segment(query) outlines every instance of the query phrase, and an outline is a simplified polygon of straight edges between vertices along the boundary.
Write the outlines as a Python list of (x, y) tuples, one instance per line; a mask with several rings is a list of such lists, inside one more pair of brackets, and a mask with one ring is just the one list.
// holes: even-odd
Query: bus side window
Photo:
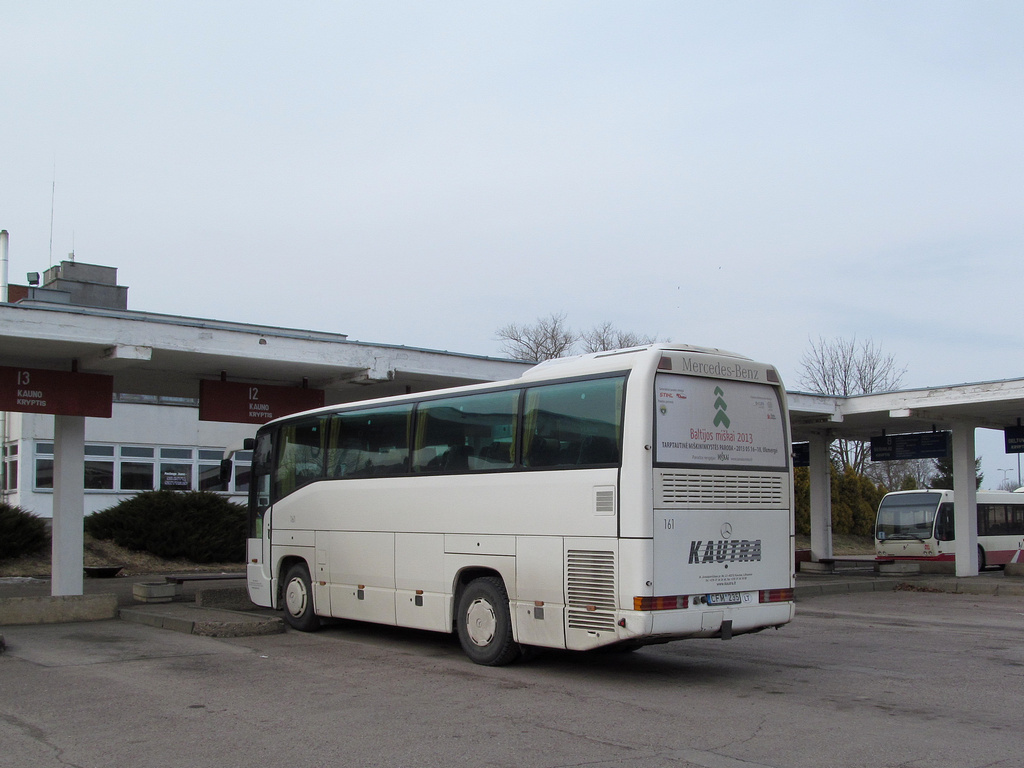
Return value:
[(417, 433), (413, 469), (417, 473), (459, 473), (508, 469), (514, 466), (515, 452), (515, 427), (519, 397), (518, 389), (501, 392), (469, 395), (421, 403), (417, 411)]
[(622, 412), (625, 380), (621, 378), (604, 378), (536, 387), (527, 390), (524, 418), (524, 466), (535, 468), (608, 466), (619, 464), (622, 428)]
[(940, 541), (955, 541), (953, 509), (953, 503), (947, 502), (940, 505), (936, 520), (935, 531), (935, 538)]
[(326, 436), (326, 418), (317, 417), (306, 421), (285, 424), (281, 426), (278, 437), (278, 454), (274, 469), (273, 494), (274, 500), (284, 497), (300, 487), (323, 477)]
[(332, 479), (344, 479), (402, 475), (408, 472), (409, 434), (411, 424), (412, 404), (344, 412), (334, 415), (331, 425), (327, 461), (327, 476)]

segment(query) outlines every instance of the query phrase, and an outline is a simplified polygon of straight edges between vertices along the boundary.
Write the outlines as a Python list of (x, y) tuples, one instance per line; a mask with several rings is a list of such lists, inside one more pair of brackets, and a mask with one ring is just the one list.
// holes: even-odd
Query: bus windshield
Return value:
[(933, 525), (941, 494), (934, 492), (920, 492), (918, 493), (891, 494), (883, 498), (879, 508), (876, 526), (876, 538), (880, 540), (891, 539), (926, 539), (932, 536)]

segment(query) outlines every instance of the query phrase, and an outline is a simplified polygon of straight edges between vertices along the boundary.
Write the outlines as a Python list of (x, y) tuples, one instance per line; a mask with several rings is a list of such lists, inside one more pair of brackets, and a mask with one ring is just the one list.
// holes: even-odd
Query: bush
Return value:
[[(868, 536), (873, 535), (876, 510), (887, 489), (875, 485), (868, 477), (858, 474), (850, 467), (841, 473), (832, 465), (831, 473), (832, 534)], [(795, 526), (797, 535), (810, 535), (810, 484), (809, 469), (800, 466), (794, 472), (795, 512)]]
[(85, 531), (96, 538), (110, 540), (127, 549), (146, 552), (165, 559), (183, 559), (196, 563), (242, 562), (245, 556), (246, 508), (212, 492), (194, 492), (155, 491), (139, 494), (112, 507), (88, 516), (85, 520)]
[(0, 502), (0, 560), (14, 558), (26, 555), (34, 555), (42, 553), (50, 543), (50, 534), (45, 520), (26, 510)]

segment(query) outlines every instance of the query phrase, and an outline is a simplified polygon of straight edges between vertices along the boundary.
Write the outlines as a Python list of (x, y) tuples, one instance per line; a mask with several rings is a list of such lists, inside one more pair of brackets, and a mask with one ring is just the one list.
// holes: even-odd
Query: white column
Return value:
[(831, 558), (833, 554), (832, 538), (830, 449), (831, 439), (823, 435), (815, 435), (810, 438), (809, 445), (810, 511), (811, 545), (811, 559), (817, 561), (823, 558)]
[(957, 577), (974, 576), (978, 574), (977, 508), (975, 456), (975, 427), (969, 424), (954, 424), (952, 444), (953, 462), (954, 504), (956, 550), (955, 559), (956, 573)]
[(52, 571), (51, 592), (52, 596), (71, 595), (82, 595), (84, 590), (84, 460), (85, 418), (80, 416), (58, 416), (54, 417), (54, 447), (52, 551)]

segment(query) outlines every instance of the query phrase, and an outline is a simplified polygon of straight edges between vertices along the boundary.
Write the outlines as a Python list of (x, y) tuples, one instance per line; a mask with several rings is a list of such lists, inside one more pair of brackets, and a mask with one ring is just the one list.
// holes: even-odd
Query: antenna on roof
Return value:
[(53, 266), (52, 248), (53, 242), (53, 228), (54, 212), (55, 190), (55, 163), (54, 161), (53, 172), (53, 178), (51, 190), (51, 206), (50, 229), (49, 252), (49, 260), (50, 266)]

